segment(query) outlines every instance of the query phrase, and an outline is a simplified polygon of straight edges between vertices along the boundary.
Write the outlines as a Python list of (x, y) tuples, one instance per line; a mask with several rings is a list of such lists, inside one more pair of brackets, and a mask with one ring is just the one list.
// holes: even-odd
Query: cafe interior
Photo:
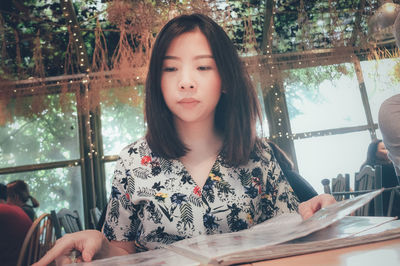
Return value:
[[(372, 164), (370, 177), (373, 183), (366, 187), (358, 187), (363, 165), (366, 161), (369, 144), (383, 138), (378, 123), (379, 108), (384, 101), (400, 92), (400, 54), (393, 31), (396, 18), (400, 16), (400, 0), (254, 0), (250, 1), (216, 0), (171, 1), (167, 0), (115, 1), (99, 0), (4, 0), (0, 5), (0, 183), (7, 184), (15, 180), (23, 180), (29, 187), (29, 192), (40, 204), (35, 210), (37, 217), (47, 214), (54, 218), (64, 211), (78, 217), (80, 227), (69, 230), (96, 229), (110, 197), (113, 174), (121, 149), (147, 134), (144, 112), (144, 89), (151, 48), (161, 27), (169, 20), (178, 15), (196, 12), (205, 14), (214, 19), (227, 33), (235, 45), (256, 89), (262, 112), (262, 123), (257, 123), (257, 134), (277, 144), (293, 162), (294, 168), (319, 194), (332, 193), (338, 201), (356, 197), (362, 194), (356, 191), (371, 191), (381, 188), (386, 172)], [(375, 203), (374, 210), (359, 215), (391, 216), (390, 209), (400, 206), (400, 202), (392, 200), (387, 207)], [(398, 187), (388, 192), (395, 199), (400, 193)]]

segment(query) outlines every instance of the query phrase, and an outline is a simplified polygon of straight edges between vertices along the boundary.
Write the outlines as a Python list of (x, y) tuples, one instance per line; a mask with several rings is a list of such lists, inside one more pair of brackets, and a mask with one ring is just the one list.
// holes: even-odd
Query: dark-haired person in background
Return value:
[[(366, 165), (368, 165), (375, 169), (376, 164), (382, 166), (382, 187), (387, 188), (395, 187), (399, 185), (394, 166), (391, 161), (388, 157), (388, 152), (383, 141), (378, 139), (371, 142), (368, 147), (366, 160), (360, 168), (360, 172)], [(383, 210), (385, 216), (387, 214), (390, 197), (390, 191), (384, 191), (383, 194)], [(400, 216), (400, 206), (398, 206), (400, 202), (397, 196), (394, 200), (393, 210), (390, 216)], [(372, 215), (372, 208), (370, 211)]]
[(292, 188), (299, 199), (301, 203), (302, 202), (306, 201), (318, 195), (314, 188), (308, 183), (306, 179), (302, 177), (299, 173), (295, 171), (293, 163), (286, 153), (276, 144), (268, 140), (268, 143), (272, 149), (276, 159), (280, 165), (281, 169)]
[[(22, 180), (11, 181), (7, 186), (7, 203), (21, 207), (27, 214), (33, 222), (36, 218), (36, 214), (33, 208), (37, 208), (39, 206), (39, 202), (33, 197), (30, 195), (28, 185)], [(32, 205), (28, 205), (30, 199)]]
[(6, 266), (13, 266), (17, 264), (20, 249), (27, 233), (32, 224), (31, 220), (28, 216), (19, 206), (12, 205), (6, 203), (7, 193), (7, 188), (5, 184), (0, 184), (0, 264)]

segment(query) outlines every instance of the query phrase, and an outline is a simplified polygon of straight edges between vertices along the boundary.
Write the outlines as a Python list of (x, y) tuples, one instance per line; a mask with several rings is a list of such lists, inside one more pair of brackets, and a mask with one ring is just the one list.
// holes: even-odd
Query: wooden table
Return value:
[(265, 261), (252, 263), (247, 265), (257, 266), (282, 265), (286, 266), (290, 265), (297, 266), (308, 265), (339, 266), (367, 266), (371, 265), (384, 266), (400, 266), (400, 238), (396, 238), (396, 239), (361, 245), (313, 253)]

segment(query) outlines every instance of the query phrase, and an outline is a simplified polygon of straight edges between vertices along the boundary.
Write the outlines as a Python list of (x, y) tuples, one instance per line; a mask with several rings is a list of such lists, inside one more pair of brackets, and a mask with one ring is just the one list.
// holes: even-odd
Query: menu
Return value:
[(176, 242), (161, 249), (123, 256), (94, 261), (89, 263), (79, 263), (83, 265), (151, 265), (226, 265), (278, 258), (288, 256), (365, 243), (400, 237), (400, 221), (395, 221), (396, 217), (370, 217), (348, 216), (384, 191), (381, 189), (353, 198), (338, 202), (320, 210), (307, 220), (302, 220), (300, 215), (296, 213), (277, 216), (253, 227), (242, 231), (224, 234), (202, 235)]

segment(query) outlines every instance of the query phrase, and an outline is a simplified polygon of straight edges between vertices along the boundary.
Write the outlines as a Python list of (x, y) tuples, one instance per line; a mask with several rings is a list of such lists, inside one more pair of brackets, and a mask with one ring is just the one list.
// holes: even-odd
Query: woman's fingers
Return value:
[(328, 194), (322, 194), (317, 196), (316, 196), (307, 201), (300, 204), (299, 207), (299, 212), (303, 219), (304, 220), (308, 219), (309, 218), (316, 212), (320, 209), (332, 204), (336, 202), (336, 201), (332, 195)]
[(64, 237), (58, 240), (57, 239), (56, 245), (45, 254), (37, 263), (33, 264), (33, 266), (44, 266), (49, 264), (58, 258), (58, 260), (57, 264), (65, 264), (73, 262), (69, 259), (69, 255), (70, 253), (74, 248), (74, 240), (72, 239), (67, 235), (64, 236)]
[(56, 245), (50, 250), (46, 254), (42, 259), (32, 266), (42, 266), (50, 264), (52, 261), (57, 260), (57, 265), (61, 265), (75, 262), (76, 257), (85, 261), (91, 261), (93, 257), (97, 252), (101, 250), (103, 237), (99, 231), (93, 230), (87, 230), (78, 232), (64, 235), (61, 239), (57, 240)]

